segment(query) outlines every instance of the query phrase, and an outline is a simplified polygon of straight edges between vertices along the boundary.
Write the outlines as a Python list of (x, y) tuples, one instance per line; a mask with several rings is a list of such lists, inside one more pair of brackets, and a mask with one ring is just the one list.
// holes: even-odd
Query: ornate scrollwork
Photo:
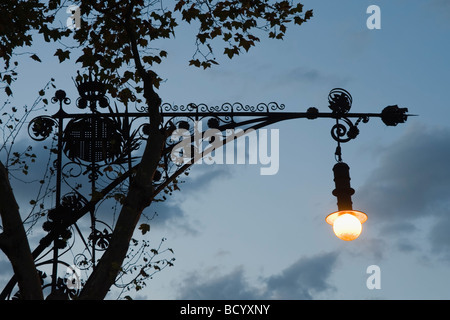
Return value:
[[(64, 165), (61, 170), (64, 177), (69, 178), (76, 178), (80, 176), (83, 172), (83, 169), (81, 163), (72, 161), (65, 164)], [(57, 161), (55, 161), (55, 165), (57, 165)]]
[(265, 103), (259, 103), (256, 105), (250, 105), (237, 102), (233, 103), (225, 103), (221, 105), (208, 105), (204, 103), (196, 104), (192, 103), (185, 105), (180, 105), (165, 103), (161, 104), (161, 112), (192, 112), (194, 111), (202, 113), (212, 113), (216, 112), (227, 113), (231, 113), (230, 116), (233, 116), (233, 113), (246, 112), (262, 112), (279, 111), (284, 110), (285, 106), (284, 104), (279, 104), (275, 102)]
[(92, 268), (92, 259), (89, 259), (85, 254), (81, 253), (80, 253), (76, 255), (75, 256), (73, 260), (75, 266), (81, 270), (88, 270), (91, 266)]
[(42, 141), (49, 137), (53, 130), (57, 125), (57, 124), (56, 120), (49, 116), (39, 116), (31, 120), (28, 126), (28, 133), (31, 138), (36, 141)]
[[(212, 143), (222, 134), (222, 139), (226, 139), (227, 135), (226, 130), (238, 127), (241, 122), (240, 117), (244, 117), (251, 116), (256, 118), (260, 117), (259, 121), (265, 121), (267, 116), (272, 112), (284, 110), (285, 105), (274, 102), (251, 105), (237, 102), (235, 103), (224, 103), (221, 105), (196, 104), (192, 103), (185, 105), (173, 105), (165, 102), (161, 106), (161, 114), (166, 117), (164, 122), (163, 129), (168, 135), (165, 146), (167, 151), (163, 156), (159, 164), (159, 171), (154, 177), (153, 181), (155, 185), (163, 183), (165, 179), (169, 177), (172, 171), (176, 170), (187, 163), (193, 162), (197, 159), (201, 157), (202, 144)], [(204, 133), (209, 129), (221, 131), (221, 133), (215, 131), (214, 135), (207, 135), (208, 139), (204, 139)], [(146, 133), (143, 126), (142, 132), (146, 135)], [(251, 124), (256, 123), (252, 121)]]
[(285, 105), (283, 104), (279, 104), (275, 102), (271, 102), (267, 104), (267, 109), (269, 113), (269, 108), (270, 110), (271, 111), (281, 111), (285, 109)]
[(67, 105), (71, 103), (71, 99), (66, 96), (66, 92), (63, 90), (57, 90), (55, 93), (54, 97), (51, 98), (51, 102), (55, 104), (56, 103), (61, 102), (59, 103), (63, 103)]
[(63, 197), (61, 201), (61, 206), (65, 208), (66, 212), (68, 211), (72, 214), (74, 214), (78, 211), (82, 209), (88, 202), (87, 199), (80, 194), (76, 192), (70, 192)]
[(112, 234), (112, 230), (105, 222), (98, 220), (96, 220), (96, 224), (99, 223), (105, 226), (102, 231), (96, 228), (92, 231), (88, 238), (89, 241), (95, 245), (96, 250), (103, 251), (107, 249), (109, 245), (111, 238)]
[(89, 181), (93, 181), (98, 180), (99, 177), (104, 175), (103, 174), (100, 170), (100, 166), (96, 163), (94, 164), (90, 164), (86, 166), (86, 170), (82, 173), (85, 174), (87, 174)]
[(107, 108), (109, 105), (109, 100), (106, 94), (106, 88), (107, 82), (100, 80), (96, 73), (94, 76), (91, 69), (88, 75), (81, 76), (81, 75), (78, 76), (75, 82), (78, 92), (80, 96), (77, 100), (76, 104), (78, 108), (83, 109), (90, 107), (91, 111), (95, 111), (98, 105), (101, 108)]
[(55, 208), (49, 209), (47, 216), (47, 221), (43, 225), (43, 229), (48, 232), (55, 230), (59, 230), (59, 236), (55, 240), (55, 246), (60, 249), (65, 248), (67, 244), (67, 240), (71, 238), (72, 233), (68, 228), (64, 228), (65, 222), (69, 219), (87, 203), (86, 199), (78, 193), (72, 192), (65, 195), (61, 200), (61, 204)]
[(336, 88), (331, 90), (328, 96), (329, 107), (334, 113), (341, 114), (345, 114), (349, 112), (351, 108), (352, 104), (352, 97), (349, 92), (344, 89), (340, 88)]
[[(167, 103), (163, 103), (162, 105), (161, 103), (160, 109), (161, 113), (168, 112), (191, 112), (197, 110), (195, 104), (181, 105), (171, 104)], [(144, 110), (148, 111), (148, 108), (144, 107)]]
[(136, 105), (135, 108), (137, 112), (144, 113), (148, 113), (148, 107), (145, 105)]
[(192, 104), (197, 111), (200, 112), (232, 112), (242, 105), (243, 104), (237, 103), (232, 104), (230, 103), (225, 103), (220, 106), (218, 105), (212, 105), (210, 106), (206, 104), (202, 103), (197, 105), (196, 104)]
[(63, 141), (64, 145), (64, 151), (68, 158), (72, 160), (79, 159), (89, 162), (95, 161), (98, 162), (112, 160), (118, 157), (122, 154), (123, 139), (123, 135), (121, 131), (120, 125), (110, 118), (98, 115), (98, 116), (82, 119), (74, 119), (69, 122), (64, 131)]
[(53, 208), (48, 211), (47, 221), (43, 225), (43, 230), (49, 232), (55, 230), (59, 230), (59, 235), (54, 241), (55, 246), (60, 249), (65, 248), (67, 244), (67, 240), (71, 238), (72, 232), (68, 229), (62, 227), (66, 218), (66, 214), (63, 208)]
[(332, 138), (336, 141), (342, 143), (344, 143), (356, 138), (359, 133), (359, 130), (356, 125), (355, 125), (347, 118), (342, 118), (340, 119), (344, 121), (345, 125), (338, 122), (332, 127), (331, 132)]

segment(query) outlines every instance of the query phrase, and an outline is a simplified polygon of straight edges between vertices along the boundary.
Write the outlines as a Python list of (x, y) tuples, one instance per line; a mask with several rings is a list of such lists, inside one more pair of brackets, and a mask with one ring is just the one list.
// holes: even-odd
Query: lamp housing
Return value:
[(359, 237), (362, 231), (362, 224), (367, 221), (367, 216), (364, 212), (353, 210), (351, 197), (355, 191), (350, 185), (349, 166), (343, 162), (339, 162), (333, 167), (335, 187), (332, 194), (337, 197), (337, 201), (338, 211), (329, 214), (325, 219), (327, 223), (333, 226), (333, 230), (336, 236), (342, 240), (351, 241)]

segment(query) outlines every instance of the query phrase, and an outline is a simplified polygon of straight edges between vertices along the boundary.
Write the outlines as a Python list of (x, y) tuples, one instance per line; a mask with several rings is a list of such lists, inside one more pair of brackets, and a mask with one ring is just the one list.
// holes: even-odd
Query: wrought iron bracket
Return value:
[[(59, 104), (59, 110), (53, 115), (42, 115), (32, 119), (28, 126), (28, 131), (31, 138), (37, 141), (43, 141), (55, 133), (58, 143), (55, 163), (57, 178), (55, 208), (48, 211), (48, 221), (44, 223), (44, 230), (53, 235), (52, 240), (46, 242), (47, 246), (53, 245), (53, 257), (52, 292), (58, 292), (58, 281), (56, 274), (59, 261), (59, 250), (64, 248), (72, 233), (67, 227), (66, 221), (71, 221), (82, 240), (90, 257), (90, 266), (95, 267), (95, 252), (107, 249), (112, 228), (96, 218), (95, 211), (84, 197), (73, 188), (67, 195), (62, 195), (62, 184), (67, 182), (66, 177), (76, 177), (86, 173), (91, 183), (92, 194), (96, 193), (96, 181), (102, 176), (107, 176), (113, 170), (111, 166), (117, 166), (126, 171), (131, 171), (136, 157), (132, 155), (139, 147), (140, 143), (148, 137), (149, 115), (147, 108), (136, 108), (136, 112), (130, 112), (127, 106), (120, 113), (117, 107), (113, 110), (106, 95), (105, 85), (91, 73), (76, 84), (80, 96), (76, 101), (76, 106), (80, 109), (87, 109), (90, 113), (68, 113), (62, 106), (72, 103), (63, 90), (57, 90), (51, 101)], [(353, 101), (349, 92), (341, 88), (335, 88), (328, 95), (328, 106), (331, 112), (321, 112), (315, 107), (310, 107), (304, 112), (284, 112), (285, 105), (273, 102), (254, 105), (245, 105), (241, 103), (225, 103), (219, 106), (192, 103), (185, 105), (163, 103), (159, 110), (161, 118), (160, 129), (166, 132), (168, 136), (176, 129), (182, 129), (192, 132), (198, 129), (197, 123), (205, 123), (205, 129), (217, 129), (224, 137), (227, 129), (259, 129), (279, 122), (304, 118), (308, 120), (323, 119), (331, 119), (335, 122), (331, 129), (331, 136), (337, 142), (336, 155), (338, 163), (342, 161), (340, 144), (351, 141), (359, 135), (359, 124), (368, 122), (372, 118), (380, 118), (386, 126), (395, 126), (406, 121), (409, 116), (407, 108), (400, 108), (396, 105), (388, 106), (379, 113), (350, 113)], [(170, 154), (175, 144), (168, 137), (160, 165), (160, 169), (154, 176), (155, 192), (161, 191), (175, 178), (191, 165), (173, 163)], [(91, 213), (91, 234), (85, 239), (75, 222), (86, 213)], [(81, 261), (86, 265), (89, 258), (80, 253), (75, 258), (74, 265)], [(71, 166), (81, 167), (76, 173)], [(99, 224), (103, 230), (97, 229)], [(6, 296), (4, 291), (0, 297)], [(108, 110), (103, 113), (98, 110)]]

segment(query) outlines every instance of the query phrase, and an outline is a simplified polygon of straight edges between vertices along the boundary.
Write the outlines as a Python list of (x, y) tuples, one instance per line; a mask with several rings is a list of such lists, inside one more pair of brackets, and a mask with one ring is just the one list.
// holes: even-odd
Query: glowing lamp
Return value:
[(339, 211), (332, 213), (326, 217), (326, 222), (333, 226), (333, 230), (336, 236), (340, 239), (346, 241), (350, 241), (354, 240), (359, 237), (362, 231), (362, 225), (367, 219), (367, 215), (362, 212), (354, 210), (345, 210), (343, 211)]
[(367, 219), (367, 215), (363, 212), (352, 209), (352, 204), (351, 197), (354, 193), (354, 189), (352, 189), (350, 185), (349, 166), (343, 162), (339, 162), (333, 167), (334, 179), (336, 187), (332, 194), (337, 197), (338, 211), (330, 214), (325, 219), (327, 223), (333, 226), (333, 231), (338, 238), (345, 241), (352, 241), (359, 237), (362, 231), (362, 225)]

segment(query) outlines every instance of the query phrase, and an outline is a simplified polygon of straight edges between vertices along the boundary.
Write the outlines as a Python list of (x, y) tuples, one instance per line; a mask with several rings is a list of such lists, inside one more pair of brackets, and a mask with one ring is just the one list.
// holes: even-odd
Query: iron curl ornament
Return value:
[(51, 98), (51, 102), (55, 104), (59, 102), (62, 104), (63, 103), (67, 105), (69, 105), (71, 102), (70, 97), (69, 99), (66, 95), (66, 92), (63, 90), (57, 90), (55, 93), (54, 97)]
[[(331, 131), (331, 135), (333, 139), (339, 143), (345, 143), (351, 140), (356, 138), (359, 134), (358, 124), (361, 122), (366, 123), (370, 120), (368, 116), (362, 116), (358, 118), (355, 124), (346, 116), (351, 109), (353, 101), (351, 94), (347, 90), (340, 88), (336, 88), (331, 90), (328, 96), (329, 107), (332, 111), (335, 116), (336, 120), (336, 124), (332, 127)], [(343, 123), (339, 123), (342, 119)]]
[(329, 107), (333, 112), (334, 113), (341, 115), (345, 114), (349, 112), (351, 108), (353, 99), (352, 98), (351, 94), (346, 90), (341, 88), (336, 88), (331, 90), (328, 96)]
[(285, 109), (285, 105), (274, 102), (264, 103), (259, 103), (256, 105), (242, 104), (244, 103), (237, 102), (231, 103), (227, 102), (220, 105), (210, 105), (203, 103), (198, 104), (192, 103), (185, 105), (180, 105), (167, 103), (163, 103), (160, 108), (161, 113), (184, 112), (213, 113), (230, 113), (230, 117), (234, 113), (238, 114), (240, 112), (260, 112), (281, 111)]
[(38, 116), (30, 121), (28, 125), (28, 133), (31, 138), (36, 141), (42, 141), (48, 138), (58, 124), (56, 120), (49, 116)]

